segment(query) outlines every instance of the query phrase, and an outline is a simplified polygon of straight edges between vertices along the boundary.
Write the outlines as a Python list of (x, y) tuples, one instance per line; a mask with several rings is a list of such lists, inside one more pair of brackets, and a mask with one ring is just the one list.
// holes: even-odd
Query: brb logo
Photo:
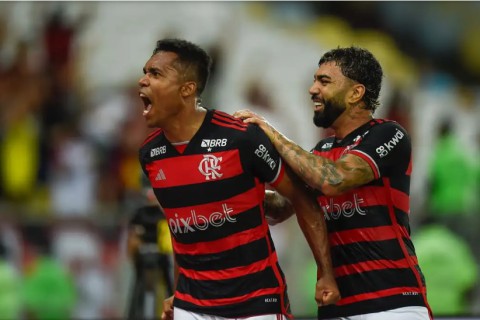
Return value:
[(166, 152), (166, 146), (162, 146), (160, 147), (154, 148), (150, 150), (150, 157), (154, 157), (159, 155), (167, 153)]
[(223, 147), (227, 145), (227, 142), (228, 140), (224, 138), (225, 139), (203, 139), (201, 143), (201, 147), (209, 147), (209, 148), (222, 146)]
[(218, 157), (208, 154), (210, 155), (204, 155), (204, 157), (200, 163), (198, 167), (199, 171), (205, 176), (207, 181), (208, 180), (212, 179), (214, 180), (222, 176), (223, 174), (218, 171), (221, 169), (220, 162), (222, 161), (222, 157)]
[(191, 232), (202, 231), (207, 230), (210, 226), (215, 227), (219, 227), (227, 222), (231, 223), (235, 223), (236, 219), (231, 216), (233, 209), (228, 207), (227, 203), (223, 203), (221, 213), (220, 211), (211, 213), (206, 215), (197, 214), (195, 210), (191, 210), (189, 215), (181, 219), (177, 213), (174, 214), (175, 218), (170, 218), (168, 222), (170, 229), (173, 234), (183, 234)]
[(338, 220), (342, 216), (349, 218), (353, 216), (355, 212), (361, 215), (366, 215), (366, 211), (360, 207), (365, 202), (363, 198), (360, 198), (357, 194), (353, 194), (353, 199), (350, 201), (343, 201), (339, 203), (334, 202), (333, 198), (328, 199), (330, 200), (325, 205), (323, 200), (321, 206), (326, 220)]

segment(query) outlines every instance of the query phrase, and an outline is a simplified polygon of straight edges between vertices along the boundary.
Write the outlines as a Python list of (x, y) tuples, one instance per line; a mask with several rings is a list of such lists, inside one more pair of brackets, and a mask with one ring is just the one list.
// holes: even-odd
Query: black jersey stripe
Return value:
[[(369, 298), (381, 297), (383, 295), (380, 291), (387, 290), (391, 290), (390, 293), (396, 292), (397, 294), (401, 294), (404, 292), (420, 292), (422, 286), (418, 286), (415, 276), (410, 268), (396, 268), (392, 269), (384, 269), (367, 271), (360, 273), (351, 274), (344, 276), (336, 277), (337, 284), (341, 290), (342, 299), (347, 299), (352, 296), (363, 294), (370, 294)], [(364, 283), (364, 286), (352, 285), (357, 281), (356, 283)], [(384, 296), (390, 295), (385, 291)], [(349, 303), (348, 301), (344, 301), (343, 304)], [(403, 291), (394, 291), (400, 289)], [(407, 290), (403, 288), (411, 288)], [(367, 299), (366, 295), (363, 299)]]
[[(336, 267), (365, 261), (386, 259), (395, 260), (403, 259), (405, 255), (399, 244), (397, 239), (371, 242), (359, 242), (336, 246), (331, 248), (331, 253), (334, 258), (334, 267)], [(368, 252), (364, 249), (369, 248)]]
[(416, 257), (415, 248), (414, 250), (413, 244), (411, 240), (412, 239), (404, 238), (403, 240), (407, 251), (410, 257)]
[(209, 270), (201, 271), (183, 268), (179, 268), (179, 272), (187, 278), (190, 278), (196, 280), (222, 280), (236, 278), (243, 275), (257, 273), (263, 271), (270, 266), (270, 257), (269, 257), (262, 260), (260, 260), (248, 265), (244, 265), (236, 267), (223, 270)]
[[(252, 292), (266, 288), (273, 288), (281, 285), (275, 275), (271, 267), (269, 267), (257, 272), (248, 274), (243, 272), (234, 278), (217, 280), (198, 280), (190, 278), (186, 282), (179, 278), (179, 286), (176, 287), (179, 292), (187, 293), (196, 299), (206, 299), (205, 292), (209, 292), (208, 299), (224, 299), (233, 298), (250, 294)], [(245, 284), (241, 286), (236, 285), (238, 282)], [(185, 274), (180, 274), (179, 277), (185, 277)], [(198, 291), (193, 290), (196, 288), (202, 288)], [(188, 283), (187, 287), (182, 285)]]
[(264, 237), (246, 244), (232, 248), (232, 249), (212, 254), (176, 254), (176, 261), (180, 267), (188, 269), (193, 269), (201, 271), (212, 270), (219, 270), (232, 268), (244, 265), (248, 265), (271, 256), (271, 251), (268, 243), (269, 239)]
[(199, 185), (195, 184), (183, 186), (161, 189), (153, 189), (160, 202), (164, 208), (176, 208), (184, 206), (190, 206), (218, 201), (220, 201), (233, 197), (239, 193), (247, 191), (255, 187), (255, 180), (246, 175), (241, 175), (231, 179), (220, 180), (210, 184), (201, 183), (201, 192), (199, 192)]
[(391, 185), (390, 185), (392, 189), (396, 190), (399, 192), (401, 192), (408, 196), (410, 195), (410, 177), (405, 175), (404, 175), (399, 179), (390, 179)]
[(264, 238), (267, 232), (265, 225), (261, 225), (252, 229), (247, 230), (213, 241), (200, 242), (193, 244), (186, 244), (176, 241), (176, 237), (172, 237), (173, 246), (176, 252), (183, 254), (214, 254), (234, 248), (240, 245), (246, 244)]
[(407, 231), (410, 236), (410, 228), (409, 219), (409, 215), (408, 213), (401, 210), (395, 208), (394, 210), (395, 218), (398, 224), (407, 230)]

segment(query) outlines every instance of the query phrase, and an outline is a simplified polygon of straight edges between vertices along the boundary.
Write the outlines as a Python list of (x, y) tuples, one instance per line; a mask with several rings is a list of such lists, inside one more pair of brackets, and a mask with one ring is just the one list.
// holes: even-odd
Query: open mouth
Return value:
[(144, 116), (148, 114), (150, 111), (152, 107), (152, 104), (150, 100), (145, 94), (141, 93), (140, 92), (140, 97), (144, 105), (144, 109), (143, 114)]
[(322, 103), (318, 101), (314, 101), (314, 111), (321, 111), (325, 108), (324, 107), (323, 103)]

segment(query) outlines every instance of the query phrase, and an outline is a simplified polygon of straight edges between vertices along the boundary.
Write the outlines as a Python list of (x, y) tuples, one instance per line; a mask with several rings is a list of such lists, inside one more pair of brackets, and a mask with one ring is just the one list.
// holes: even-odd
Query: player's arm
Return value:
[(234, 115), (242, 119), (246, 122), (257, 124), (267, 135), (283, 159), (300, 178), (313, 188), (319, 190), (324, 194), (328, 196), (335, 196), (357, 187), (368, 183), (375, 178), (373, 170), (366, 160), (356, 155), (351, 154), (347, 154), (335, 161), (313, 154), (305, 150), (291, 140), (286, 137), (276, 129), (262, 117), (248, 110), (237, 111)]
[(282, 196), (277, 192), (273, 190), (266, 190), (264, 202), (264, 209), (267, 221), (269, 225), (275, 225), (284, 221), (291, 217), (295, 212), (294, 208), (290, 201), (286, 198)]
[(326, 225), (321, 209), (312, 194), (307, 190), (306, 186), (295, 177), (293, 173), (287, 169), (283, 179), (276, 185), (276, 190), (282, 195), (289, 199), (296, 213), (297, 220), (311, 250), (317, 264), (318, 270), (318, 278), (316, 288), (315, 298), (319, 306), (337, 303), (340, 298), (340, 293), (334, 278), (333, 268), (331, 262), (330, 247)]

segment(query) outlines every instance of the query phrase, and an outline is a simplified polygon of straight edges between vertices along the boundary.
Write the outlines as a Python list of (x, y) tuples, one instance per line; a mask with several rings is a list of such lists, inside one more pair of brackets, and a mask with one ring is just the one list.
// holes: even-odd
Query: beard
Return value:
[(336, 101), (323, 101), (324, 107), (323, 111), (315, 111), (313, 119), (314, 124), (318, 127), (327, 128), (331, 127), (335, 120), (344, 112), (346, 108), (340, 103)]

